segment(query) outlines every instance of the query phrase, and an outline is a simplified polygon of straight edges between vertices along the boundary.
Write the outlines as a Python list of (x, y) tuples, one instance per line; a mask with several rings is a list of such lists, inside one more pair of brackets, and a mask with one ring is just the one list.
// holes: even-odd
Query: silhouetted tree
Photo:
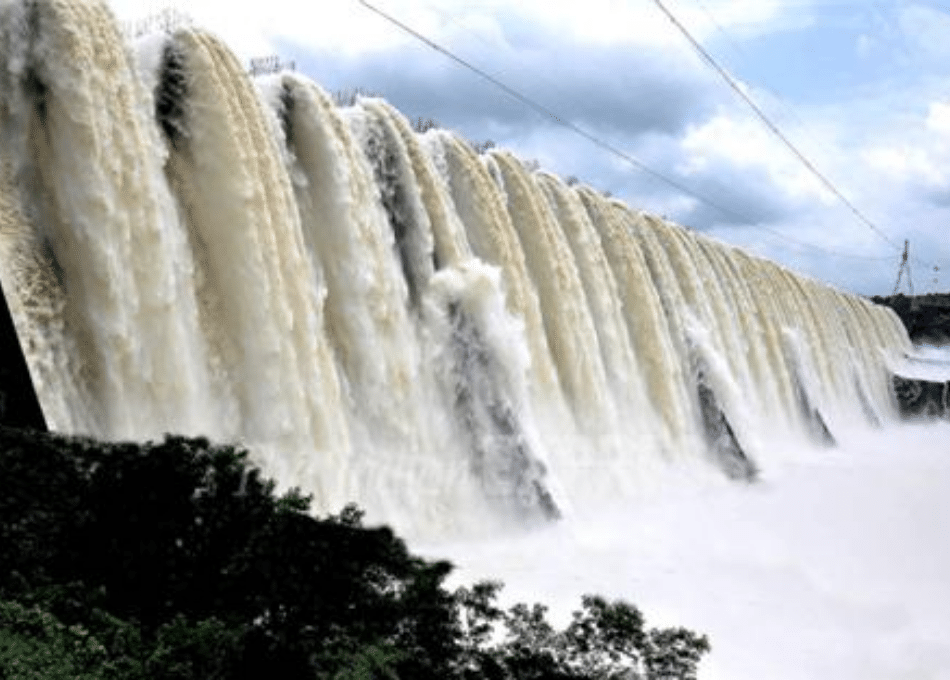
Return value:
[(547, 623), (542, 605), (517, 605), (504, 613), (495, 603), (500, 584), (482, 583), (452, 592), (444, 586), (451, 564), (415, 557), (389, 527), (363, 527), (361, 511), (351, 505), (322, 520), (309, 515), (310, 500), (294, 489), (282, 495), (248, 463), (248, 452), (228, 445), (211, 445), (207, 439), (170, 436), (155, 444), (112, 443), (0, 429), (0, 678), (167, 679), (266, 677), (279, 667), (281, 678), (401, 678), (405, 680), (646, 677), (653, 680), (690, 679), (709, 643), (684, 629), (644, 632), (642, 615), (630, 605), (589, 596), (566, 630), (556, 631)]

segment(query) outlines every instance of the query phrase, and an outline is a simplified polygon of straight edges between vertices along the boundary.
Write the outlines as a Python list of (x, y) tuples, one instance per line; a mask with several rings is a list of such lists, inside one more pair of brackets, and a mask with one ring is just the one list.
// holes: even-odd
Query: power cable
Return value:
[(641, 161), (587, 131), (575, 124), (561, 118), (551, 109), (522, 94), (490, 74), (455, 54), (409, 26), (371, 4), (366, 0), (357, 0), (360, 4), (425, 44), (499, 88), (511, 97), (541, 115), (550, 118), (559, 125), (586, 139), (595, 145), (627, 162), (641, 171), (728, 216), (794, 244), (838, 257), (877, 261), (887, 259), (876, 256), (856, 255), (835, 251), (790, 237), (766, 226), (699, 193), (678, 181), (650, 167)]
[(821, 183), (827, 189), (839, 199), (857, 218), (880, 237), (897, 250), (902, 248), (871, 221), (826, 177), (814, 165), (781, 131), (732, 77), (692, 35), (689, 31), (663, 3), (662, 0), (653, 0), (654, 4), (661, 10), (701, 56), (721, 77), (726, 83), (750, 108), (760, 120)]
[[(740, 59), (748, 61), (750, 57), (738, 42), (716, 18), (712, 11), (703, 0), (692, 0), (703, 12), (710, 22), (729, 44), (734, 52)], [(787, 103), (782, 96), (767, 86), (760, 83), (759, 87), (772, 96), (775, 100), (798, 127), (811, 141), (815, 146), (824, 146), (811, 132), (792, 106)]]
[(516, 100), (543, 116), (551, 118), (558, 124), (571, 130), (611, 153), (624, 159), (642, 171), (665, 183), (734, 217), (740, 217), (728, 209), (698, 194), (679, 182), (651, 168), (630, 155), (603, 141), (576, 125), (563, 119), (550, 109), (520, 93), (488, 73), (460, 57), (393, 17), (375, 7), (365, 0), (357, 0), (364, 6), (449, 58), (488, 81)]
[(854, 259), (879, 262), (892, 260), (894, 256), (877, 256), (853, 254), (835, 250), (796, 239), (759, 223), (756, 227), (780, 239), (784, 240), (797, 246), (811, 249), (833, 257)]
[(705, 3), (701, 0), (692, 0), (703, 12), (716, 29), (725, 39), (736, 53), (745, 59), (747, 56), (737, 41), (733, 39), (731, 35), (726, 30), (719, 22)]
[[(701, 9), (709, 21), (728, 43), (736, 54), (743, 59), (748, 59), (748, 56), (736, 40), (732, 37), (724, 26), (717, 20), (712, 11), (703, 0), (691, 0), (691, 2)], [(811, 133), (806, 125), (798, 115), (794, 108), (789, 105), (778, 95), (765, 86), (765, 91), (774, 96), (778, 102), (803, 133), (814, 143), (820, 147), (821, 143)], [(914, 254), (909, 254), (908, 263), (913, 262), (929, 268), (939, 271), (939, 266), (923, 261)], [(873, 2), (872, 6), (882, 17), (887, 14), (887, 10), (878, 2)], [(950, 11), (938, 6), (938, 8), (950, 14)]]
[(910, 266), (908, 261), (909, 251), (909, 241), (905, 240), (901, 263), (898, 272), (897, 278), (894, 289), (893, 295), (897, 295), (902, 277), (905, 271), (907, 275), (908, 288), (911, 296), (913, 296), (913, 286)]
[[(743, 59), (749, 58), (739, 43), (718, 20), (713, 12), (703, 0), (691, 0), (703, 13), (719, 34), (724, 38), (736, 55)], [(786, 113), (815, 144), (821, 144), (809, 132), (806, 125), (794, 109), (789, 105), (777, 94), (766, 87), (765, 91), (773, 95), (778, 103), (782, 105)], [(881, 261), (893, 259), (890, 256), (880, 257), (862, 256), (870, 259)], [(821, 249), (840, 257), (846, 256), (838, 252)], [(798, 242), (807, 247), (818, 248), (809, 244)], [(794, 242), (789, 236), (785, 239)], [(916, 259), (914, 255), (910, 255), (912, 260)]]
[[(900, 248), (868, 219), (827, 180), (804, 156), (779, 129), (776, 125), (769, 120), (761, 109), (727, 72), (719, 65), (708, 51), (704, 49), (685, 27), (660, 0), (653, 0), (657, 5), (684, 35), (707, 63), (709, 63), (739, 96), (749, 105), (762, 121), (818, 178), (828, 188), (866, 225), (891, 245)], [(695, 4), (701, 8), (711, 22), (739, 54), (743, 54), (742, 50), (718, 21), (702, 0), (692, 0)], [(928, 268), (939, 270), (937, 266), (910, 253), (908, 263), (912, 261)], [(792, 108), (786, 105), (786, 110), (795, 120), (807, 132), (804, 124)], [(874, 6), (883, 15), (886, 11), (875, 1)]]

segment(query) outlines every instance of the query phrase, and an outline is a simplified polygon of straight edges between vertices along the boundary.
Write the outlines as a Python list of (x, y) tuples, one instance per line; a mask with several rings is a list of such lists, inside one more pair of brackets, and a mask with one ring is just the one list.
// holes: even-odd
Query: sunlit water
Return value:
[(764, 470), (761, 483), (740, 485), (679, 479), (657, 497), (611, 509), (537, 533), (485, 542), (441, 545), (433, 549), (457, 562), (459, 583), (489, 578), (505, 581), (505, 601), (540, 601), (551, 605), (553, 618), (563, 623), (584, 593), (598, 593), (636, 603), (652, 625), (682, 625), (709, 635), (713, 651), (701, 662), (701, 680), (950, 679), (950, 425), (930, 424), (851, 434), (838, 449), (796, 451), (782, 462)]

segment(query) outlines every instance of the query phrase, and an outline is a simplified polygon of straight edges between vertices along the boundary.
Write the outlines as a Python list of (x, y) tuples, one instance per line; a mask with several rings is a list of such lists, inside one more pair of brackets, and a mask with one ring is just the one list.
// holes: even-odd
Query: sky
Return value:
[[(895, 289), (905, 239), (910, 243), (910, 274), (915, 294), (950, 290), (950, 108), (950, 2), (797, 0), (542, 0), (367, 0), (371, 5), (532, 102), (527, 105), (357, 0), (243, 2), (218, 0), (161, 1), (110, 0), (119, 20), (131, 24), (167, 6), (180, 7), (199, 25), (219, 34), (242, 59), (276, 54), (329, 91), (357, 88), (385, 97), (409, 118), (427, 117), (475, 142), (489, 140), (548, 170), (612, 194), (628, 204), (768, 258), (842, 289), (865, 294), (888, 294)], [(661, 6), (691, 35), (733, 84), (700, 54)], [(764, 122), (735, 90), (740, 89), (769, 122)], [(899, 290), (910, 292), (905, 274)]]

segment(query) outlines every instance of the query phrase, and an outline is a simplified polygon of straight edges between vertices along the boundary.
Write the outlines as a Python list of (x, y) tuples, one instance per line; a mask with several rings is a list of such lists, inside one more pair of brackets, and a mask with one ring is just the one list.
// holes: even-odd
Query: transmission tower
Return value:
[(913, 285), (911, 277), (911, 270), (909, 262), (909, 240), (905, 240), (903, 253), (893, 294), (896, 295), (900, 286), (901, 278), (906, 270), (906, 277), (909, 294), (913, 296)]

